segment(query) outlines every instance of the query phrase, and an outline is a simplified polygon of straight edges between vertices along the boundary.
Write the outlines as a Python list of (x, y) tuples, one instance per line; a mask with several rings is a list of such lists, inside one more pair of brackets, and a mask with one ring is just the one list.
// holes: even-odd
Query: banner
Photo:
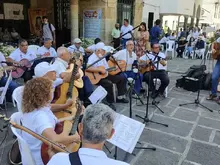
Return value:
[(29, 9), (28, 11), (30, 28), (30, 32), (35, 35), (38, 36), (42, 35), (41, 34), (42, 28), (42, 17), (46, 15), (47, 13), (46, 9), (40, 8), (36, 9)]
[(83, 15), (83, 34), (84, 38), (96, 38), (100, 37), (101, 25), (102, 14), (102, 10), (84, 10)]
[(5, 3), (3, 4), (4, 8), (4, 14), (6, 21), (7, 19), (14, 20), (24, 20), (23, 7), (23, 5), (21, 4), (9, 3)]

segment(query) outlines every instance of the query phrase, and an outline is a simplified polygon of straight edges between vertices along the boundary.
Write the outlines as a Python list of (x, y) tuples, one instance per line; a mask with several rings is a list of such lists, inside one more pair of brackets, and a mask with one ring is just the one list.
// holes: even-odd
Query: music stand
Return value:
[[(168, 127), (168, 125), (163, 123), (156, 122), (152, 120), (149, 119), (149, 101), (150, 97), (149, 93), (151, 84), (152, 75), (152, 71), (149, 72), (148, 88), (147, 98), (146, 111), (145, 117), (139, 116), (141, 115), (136, 115), (136, 117), (142, 119), (144, 124), (145, 122), (146, 124), (150, 122), (153, 123), (158, 124), (163, 126)], [(161, 109), (157, 104), (158, 102), (155, 101), (155, 97), (152, 102), (152, 106), (153, 105), (163, 113), (164, 113)], [(150, 61), (150, 63), (149, 64), (154, 66), (155, 68), (155, 65), (151, 59), (149, 57), (147, 53), (146, 54), (146, 55)], [(157, 64), (156, 68), (158, 68), (155, 70), (158, 70), (159, 64), (159, 58), (156, 63), (157, 63), (156, 66)], [(155, 87), (156, 89), (157, 83), (157, 77), (156, 80)]]

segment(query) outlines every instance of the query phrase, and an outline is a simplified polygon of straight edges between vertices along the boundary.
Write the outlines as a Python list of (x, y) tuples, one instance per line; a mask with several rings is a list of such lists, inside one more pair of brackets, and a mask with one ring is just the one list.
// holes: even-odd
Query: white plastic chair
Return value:
[(208, 50), (206, 54), (206, 59), (211, 59), (212, 51), (212, 44), (211, 42), (208, 46)]
[[(12, 125), (11, 128), (11, 129), (13, 133), (17, 138), (18, 139), (19, 149), (21, 154), (22, 162), (23, 165), (36, 165), (31, 152), (29, 147), (25, 140), (23, 139), (21, 133), (22, 135), (22, 131), (13, 127)], [(22, 113), (21, 112), (17, 112), (13, 114), (12, 113), (11, 120), (13, 121), (17, 124), (21, 125), (20, 121), (22, 116)], [(25, 159), (23, 159), (24, 157), (25, 155)]]
[(28, 48), (28, 50), (35, 52), (37, 55), (37, 52), (40, 47), (41, 46), (35, 45), (29, 45)]
[(171, 52), (173, 54), (171, 55), (173, 59), (175, 55), (175, 41), (167, 41), (166, 46), (166, 50), (165, 54), (167, 58), (168, 56), (168, 52)]
[(4, 102), (5, 106), (5, 110), (7, 110), (6, 99), (6, 94), (10, 83), (12, 79), (11, 71), (8, 76), (7, 81), (4, 87), (0, 87), (0, 93), (1, 91), (0, 100), (0, 104), (3, 104)]
[(18, 111), (21, 112), (22, 112), (22, 97), (24, 86), (19, 86), (21, 87), (17, 87), (13, 92), (12, 95), (12, 99), (14, 107), (18, 106), (17, 107)]

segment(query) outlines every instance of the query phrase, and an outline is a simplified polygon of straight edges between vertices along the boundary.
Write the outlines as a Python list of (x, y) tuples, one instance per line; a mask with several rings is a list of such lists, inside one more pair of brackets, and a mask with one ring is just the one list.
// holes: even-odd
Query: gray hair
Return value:
[(133, 44), (135, 43), (131, 40), (129, 40), (126, 42), (126, 46), (132, 42)]
[(59, 58), (62, 54), (69, 52), (67, 51), (69, 50), (65, 47), (59, 47), (57, 50), (57, 54)]
[(113, 130), (113, 125), (115, 117), (115, 113), (111, 108), (104, 104), (94, 104), (96, 105), (91, 105), (86, 108), (82, 122), (83, 126), (83, 142), (95, 144), (98, 144), (104, 142), (111, 134), (112, 128)]

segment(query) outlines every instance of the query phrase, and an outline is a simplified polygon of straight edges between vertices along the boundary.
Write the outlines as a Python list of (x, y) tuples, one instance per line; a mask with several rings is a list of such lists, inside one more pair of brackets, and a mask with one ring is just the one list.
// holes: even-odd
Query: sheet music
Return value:
[(129, 153), (132, 153), (142, 133), (145, 126), (145, 125), (140, 122), (130, 118), (123, 115), (117, 114), (116, 117), (114, 124), (115, 133), (114, 133), (113, 137), (109, 140), (108, 141), (114, 145)]
[(90, 95), (89, 100), (90, 100), (92, 104), (100, 103), (106, 96), (107, 95), (107, 91), (101, 86), (97, 87), (95, 91)]

